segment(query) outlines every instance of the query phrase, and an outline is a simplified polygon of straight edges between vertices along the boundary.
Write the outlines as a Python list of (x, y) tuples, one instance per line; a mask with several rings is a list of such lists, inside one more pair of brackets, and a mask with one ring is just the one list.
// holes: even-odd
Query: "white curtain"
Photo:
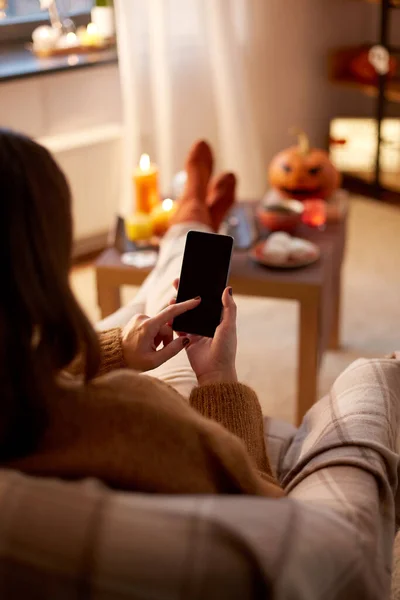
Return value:
[(241, 0), (115, 0), (125, 129), (124, 184), (125, 188), (122, 212), (132, 209), (131, 173), (141, 154), (146, 151), (159, 166), (162, 193), (168, 194), (174, 174), (182, 168), (185, 154), (194, 140), (201, 138), (209, 140), (215, 151), (218, 170), (233, 170), (238, 175), (240, 196), (249, 198), (260, 196), (266, 187), (266, 169), (263, 158), (261, 129), (258, 124), (256, 94), (260, 95), (260, 85), (252, 85), (257, 58), (257, 38), (256, 34), (257, 10), (264, 2)]
[(351, 93), (331, 84), (327, 74), (327, 55), (331, 49), (341, 45), (357, 45), (368, 39), (369, 15), (363, 3), (322, 0), (115, 0), (126, 137), (125, 142), (124, 184), (125, 188), (123, 210), (132, 210), (131, 173), (141, 153), (147, 152), (160, 168), (162, 193), (169, 193), (172, 175), (181, 169), (187, 150), (196, 138), (206, 138), (213, 144), (217, 160), (217, 170), (234, 170), (239, 177), (239, 198), (260, 198), (267, 186), (267, 165), (275, 152), (293, 143), (287, 131), (294, 125), (307, 131), (315, 145), (327, 146), (330, 119), (338, 114), (359, 115), (365, 112), (364, 97), (357, 92)]

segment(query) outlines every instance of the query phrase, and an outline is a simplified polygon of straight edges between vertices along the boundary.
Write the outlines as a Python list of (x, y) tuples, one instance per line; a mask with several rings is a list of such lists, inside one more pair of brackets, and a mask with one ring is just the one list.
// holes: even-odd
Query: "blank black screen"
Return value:
[(227, 283), (233, 243), (233, 238), (229, 236), (190, 231), (187, 236), (177, 298), (177, 303), (200, 296), (202, 300), (198, 307), (176, 318), (173, 324), (173, 330), (210, 337), (214, 336), (215, 330), (220, 323), (222, 307), (221, 297)]

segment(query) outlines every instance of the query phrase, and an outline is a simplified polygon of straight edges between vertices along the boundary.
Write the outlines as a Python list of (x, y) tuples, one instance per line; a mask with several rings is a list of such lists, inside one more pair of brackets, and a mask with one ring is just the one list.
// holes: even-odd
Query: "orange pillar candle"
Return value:
[(133, 178), (136, 194), (136, 204), (135, 211), (149, 214), (155, 205), (159, 205), (160, 199), (158, 188), (158, 170), (155, 165), (151, 164), (149, 155), (143, 154), (140, 159), (139, 167), (134, 172)]
[(154, 207), (151, 213), (151, 219), (153, 227), (153, 230), (156, 235), (164, 235), (168, 229), (171, 217), (174, 211), (174, 203), (172, 199), (168, 198), (158, 205)]

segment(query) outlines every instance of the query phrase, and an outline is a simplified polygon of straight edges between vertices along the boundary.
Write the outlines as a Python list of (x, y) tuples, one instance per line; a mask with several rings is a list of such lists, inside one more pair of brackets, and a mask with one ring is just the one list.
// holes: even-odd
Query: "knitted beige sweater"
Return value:
[(171, 387), (155, 379), (129, 370), (124, 363), (120, 329), (100, 333), (102, 360), (100, 376), (85, 386), (78, 378), (65, 375), (60, 380), (59, 394), (48, 407), (49, 425), (35, 453), (27, 457), (12, 462), (7, 465), (32, 474), (76, 479), (93, 476), (118, 489), (166, 493), (241, 493), (280, 497), (283, 493), (272, 474), (265, 448), (261, 408), (254, 391), (239, 383), (218, 384), (199, 387), (193, 390), (189, 404)]

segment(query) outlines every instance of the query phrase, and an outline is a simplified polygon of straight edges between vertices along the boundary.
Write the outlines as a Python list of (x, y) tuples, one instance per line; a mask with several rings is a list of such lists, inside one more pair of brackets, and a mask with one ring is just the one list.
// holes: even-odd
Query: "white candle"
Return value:
[(32, 36), (34, 50), (41, 51), (48, 51), (52, 49), (56, 46), (57, 41), (59, 37), (59, 32), (51, 27), (49, 26), (40, 26), (33, 31)]
[(114, 8), (111, 6), (94, 6), (91, 11), (92, 22), (95, 23), (101, 36), (105, 38), (112, 38), (115, 34), (115, 29)]

